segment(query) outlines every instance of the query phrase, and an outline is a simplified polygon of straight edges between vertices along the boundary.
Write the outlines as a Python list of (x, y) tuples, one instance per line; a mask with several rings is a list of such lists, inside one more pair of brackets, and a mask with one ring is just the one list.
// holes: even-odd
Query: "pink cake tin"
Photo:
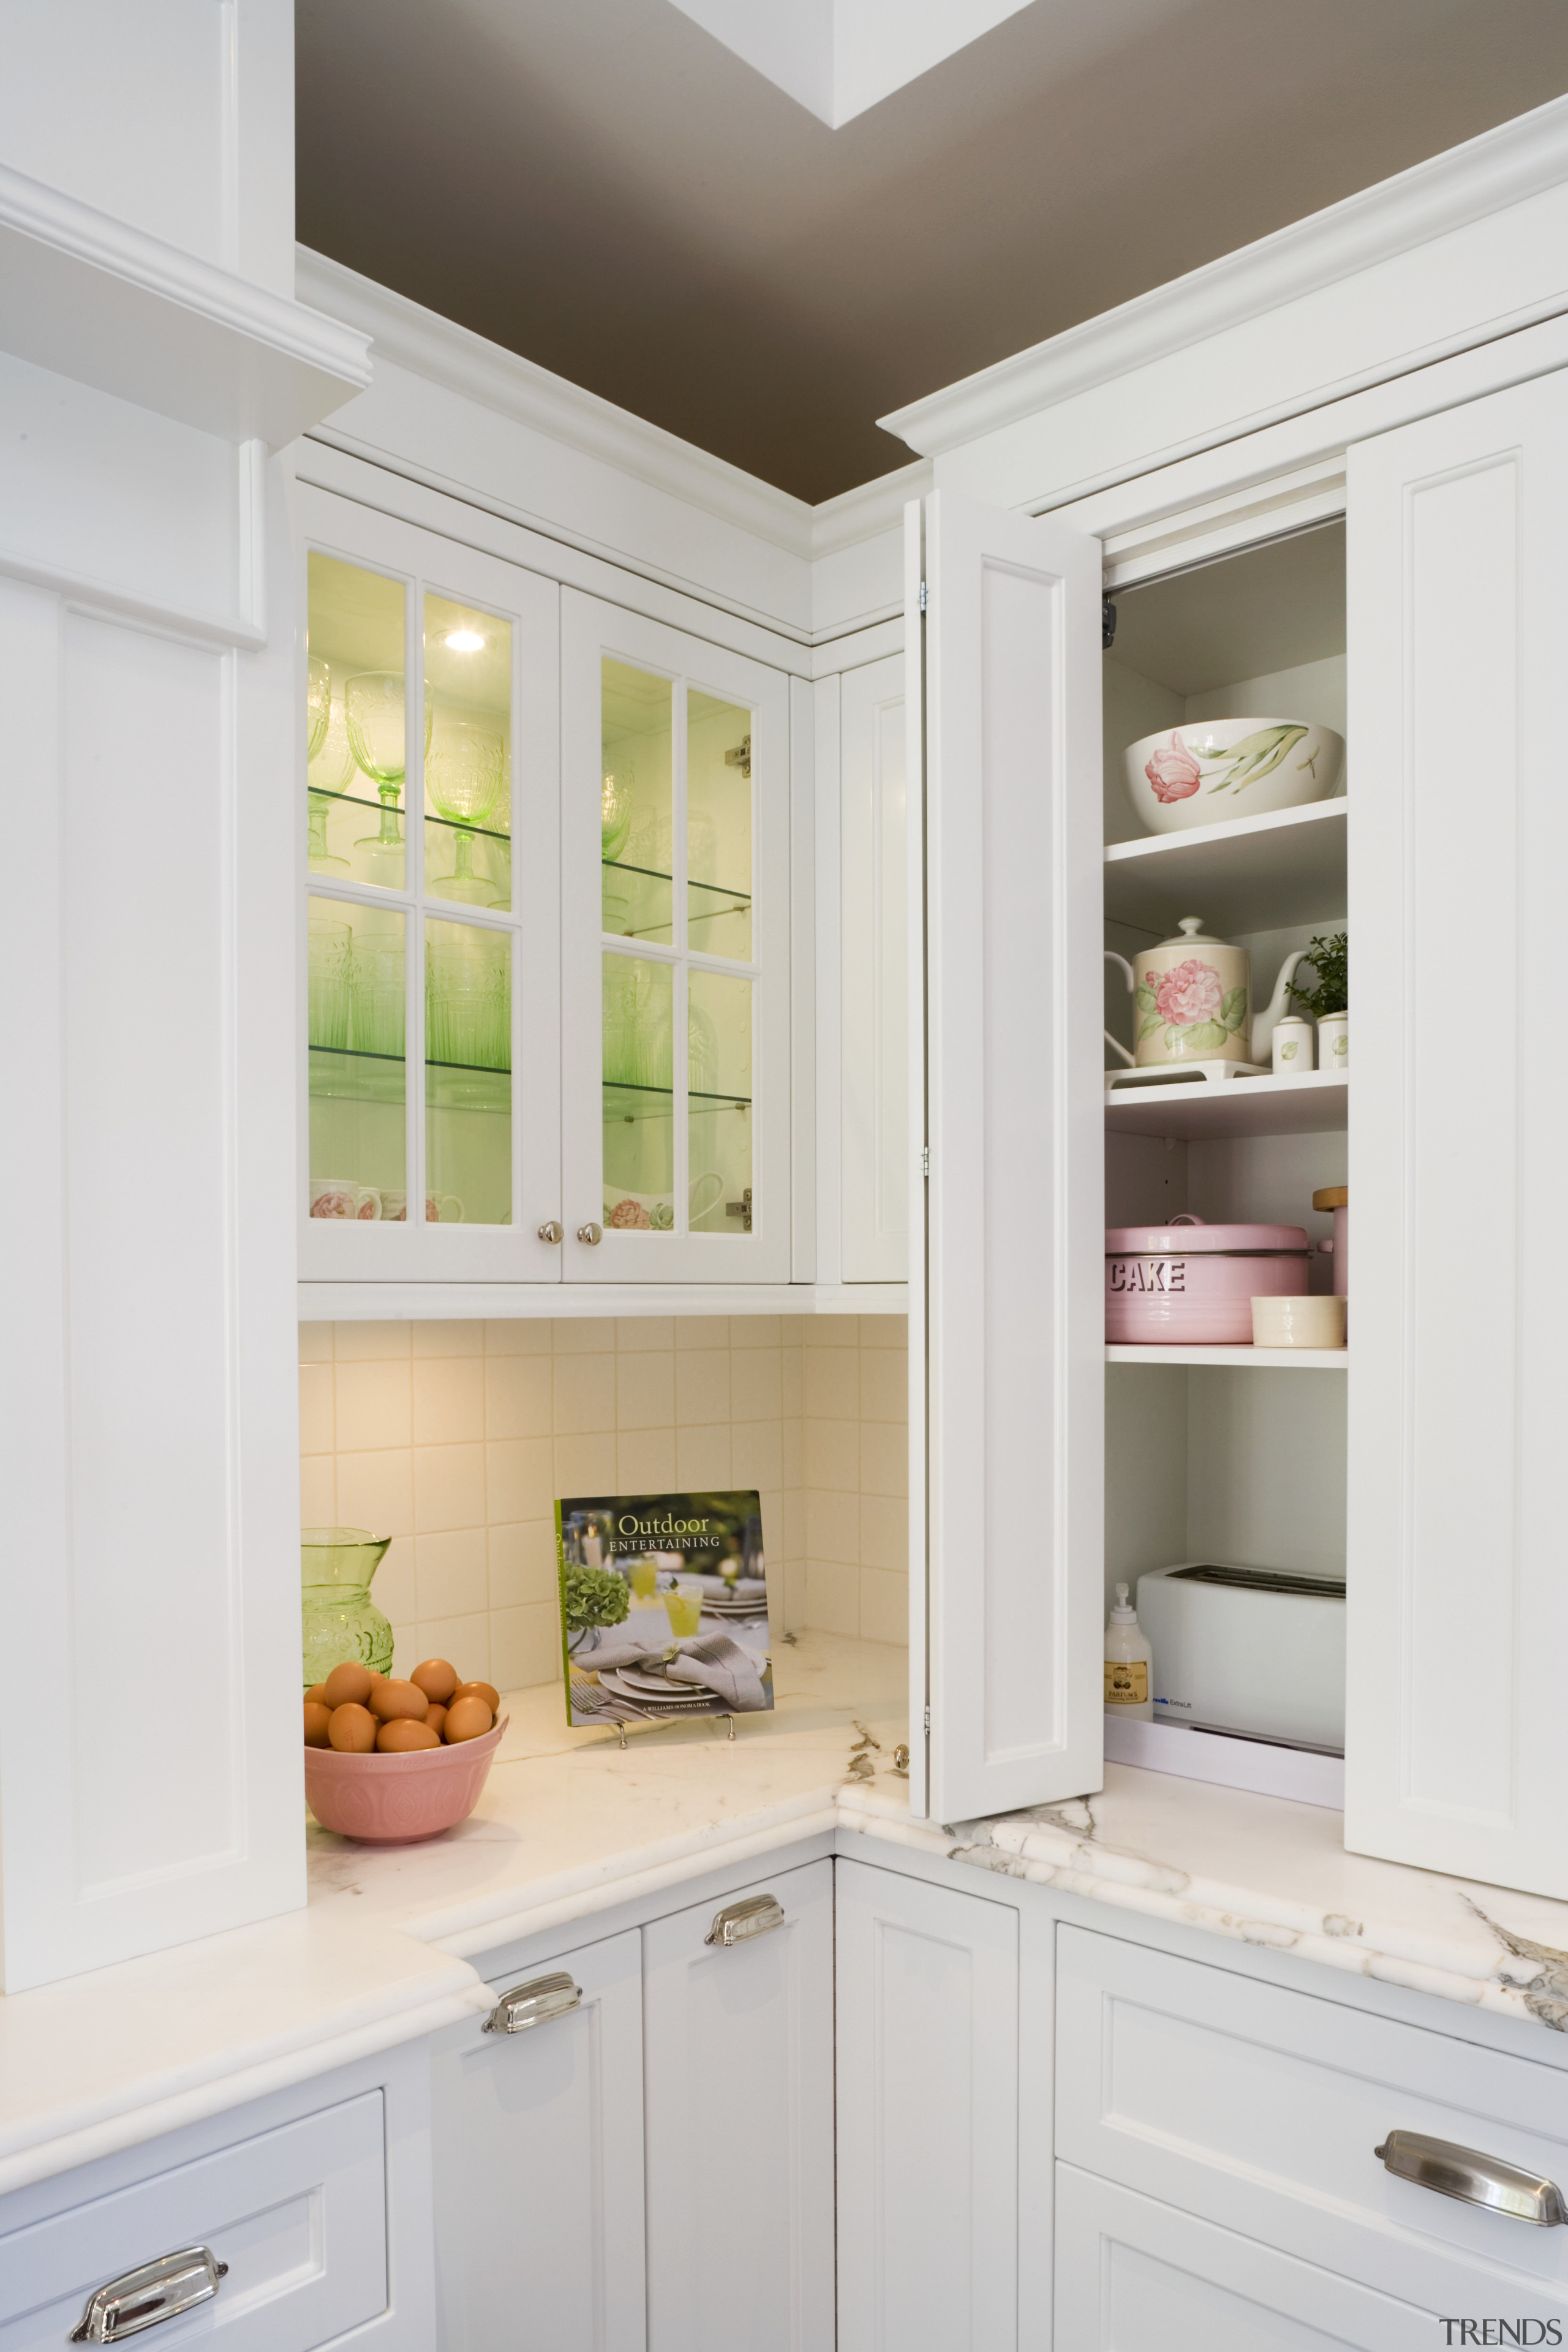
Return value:
[(1255, 1223), (1211, 1224), (1184, 1214), (1163, 1225), (1106, 1230), (1106, 1339), (1112, 1344), (1252, 1344), (1250, 1301), (1253, 1297), (1306, 1295), (1310, 1287), (1307, 1231), (1296, 1225)]

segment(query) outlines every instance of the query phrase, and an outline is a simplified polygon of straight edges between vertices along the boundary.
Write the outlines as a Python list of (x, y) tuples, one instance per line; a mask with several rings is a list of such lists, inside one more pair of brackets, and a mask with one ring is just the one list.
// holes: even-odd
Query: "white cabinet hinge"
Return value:
[(930, 1171), (930, 1150), (928, 1146), (922, 1147), (921, 1160), (922, 1178), (929, 1179)]
[(924, 1709), (923, 1725), (925, 1734), (929, 1738), (931, 1728), (931, 1712), (929, 1706)]
[(923, 579), (919, 584), (919, 609), (922, 614), (928, 609), (928, 590), (927, 583)]

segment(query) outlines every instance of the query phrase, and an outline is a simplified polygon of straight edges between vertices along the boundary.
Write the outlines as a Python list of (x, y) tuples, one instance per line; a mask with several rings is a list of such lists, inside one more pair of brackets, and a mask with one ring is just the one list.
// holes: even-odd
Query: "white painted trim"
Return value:
[(807, 561), (841, 551), (899, 526), (904, 502), (930, 487), (931, 467), (921, 459), (814, 507), (321, 254), (300, 246), (295, 277), (300, 298), (373, 341), (376, 356), (717, 517)]
[(213, 646), (255, 651), (267, 644), (266, 632), (240, 618), (202, 614), (154, 603), (125, 589), (0, 547), (0, 574), (59, 594), (72, 610), (133, 625), (143, 631), (210, 649)]
[[(878, 420), (883, 429), (932, 457), (1142, 368), (1561, 184), (1568, 175), (1568, 99), (1559, 99)], [(1303, 388), (1302, 405), (1316, 404), (1332, 393)], [(1554, 307), (1568, 307), (1568, 290)]]
[(297, 1286), (299, 1320), (522, 1319), (594, 1316), (900, 1314), (909, 1311), (905, 1284), (623, 1285), (366, 1282), (301, 1282)]
[(370, 383), (366, 338), (345, 324), (112, 216), (50, 185), (0, 164), (0, 340), (16, 356), (235, 442), (259, 437), (277, 448)]

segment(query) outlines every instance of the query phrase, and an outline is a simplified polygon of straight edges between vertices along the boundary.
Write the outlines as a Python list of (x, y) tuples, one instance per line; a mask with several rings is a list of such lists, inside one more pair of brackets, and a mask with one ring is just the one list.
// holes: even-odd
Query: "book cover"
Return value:
[(690, 1716), (732, 1715), (772, 1709), (773, 1695), (760, 1496), (756, 1490), (562, 1498), (555, 1507), (566, 1710), (571, 1725), (676, 1720)]

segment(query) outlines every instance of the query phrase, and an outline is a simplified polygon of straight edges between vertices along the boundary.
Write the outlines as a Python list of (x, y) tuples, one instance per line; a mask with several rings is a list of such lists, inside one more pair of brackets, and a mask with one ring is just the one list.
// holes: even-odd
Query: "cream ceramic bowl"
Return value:
[(1165, 833), (1265, 814), (1331, 797), (1338, 786), (1343, 758), (1343, 738), (1325, 727), (1272, 718), (1195, 721), (1138, 740), (1123, 753), (1125, 784), (1135, 817), (1150, 832)]

